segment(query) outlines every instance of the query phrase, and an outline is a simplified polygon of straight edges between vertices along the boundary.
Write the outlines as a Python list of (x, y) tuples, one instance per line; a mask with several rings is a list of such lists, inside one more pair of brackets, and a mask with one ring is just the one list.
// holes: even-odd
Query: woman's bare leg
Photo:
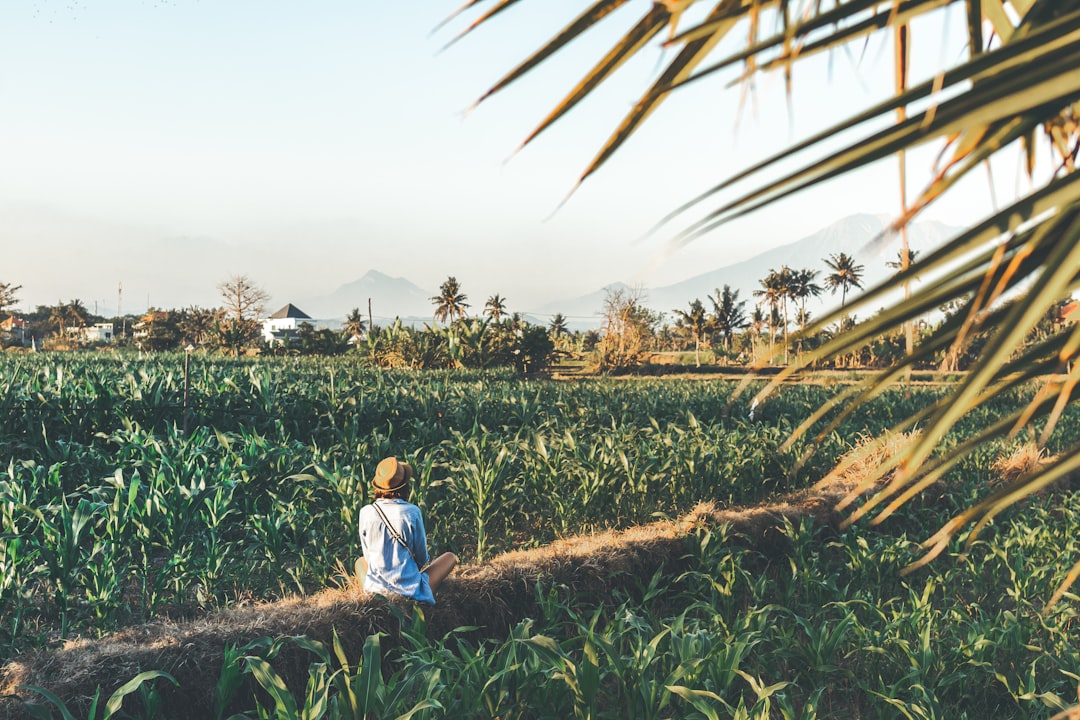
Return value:
[(433, 593), (456, 566), (458, 559), (456, 555), (447, 551), (433, 560), (428, 566), (425, 572), (427, 573), (430, 587)]

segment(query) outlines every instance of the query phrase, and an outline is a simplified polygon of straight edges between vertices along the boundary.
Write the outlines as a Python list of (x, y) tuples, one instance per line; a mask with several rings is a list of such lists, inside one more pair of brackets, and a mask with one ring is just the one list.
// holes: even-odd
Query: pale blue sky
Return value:
[[(118, 284), (123, 283), (123, 310), (217, 304), (216, 284), (230, 274), (247, 274), (271, 293), (271, 305), (329, 292), (373, 269), (434, 289), (449, 275), (457, 276), (476, 309), (494, 292), (507, 297), (511, 309), (526, 311), (556, 298), (583, 295), (616, 280), (653, 286), (669, 284), (797, 239), (853, 212), (896, 212), (894, 164), (784, 203), (665, 258), (664, 235), (634, 243), (644, 230), (681, 201), (787, 141), (817, 129), (836, 107), (866, 102), (871, 95), (827, 77), (851, 74), (857, 60), (843, 54), (796, 70), (793, 120), (788, 117), (781, 77), (763, 79), (753, 102), (738, 110), (740, 94), (708, 81), (675, 96), (616, 157), (555, 212), (579, 174), (667, 56), (657, 49), (621, 70), (615, 81), (522, 152), (510, 157), (521, 140), (610, 43), (613, 32), (634, 22), (649, 3), (629, 2), (610, 30), (593, 32), (585, 43), (463, 118), (463, 111), (497, 78), (569, 19), (582, 3), (559, 0), (524, 2), (465, 41), (439, 52), (464, 22), (431, 32), (455, 7), (453, 0), (380, 3), (347, 0), (91, 1), (21, 0), (0, 5), (0, 235), (6, 256), (0, 281), (22, 284), (23, 307), (77, 297), (103, 313), (115, 311)], [(888, 88), (873, 75), (889, 48), (880, 41), (866, 47), (860, 71), (868, 88)], [(933, 217), (962, 223), (986, 194), (980, 189), (958, 206), (940, 209)]]

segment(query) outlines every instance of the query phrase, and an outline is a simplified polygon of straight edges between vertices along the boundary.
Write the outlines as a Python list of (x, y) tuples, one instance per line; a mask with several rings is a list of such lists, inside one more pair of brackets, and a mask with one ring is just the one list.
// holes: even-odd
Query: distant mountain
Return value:
[[(883, 235), (890, 219), (884, 215), (857, 214), (845, 218), (795, 242), (768, 250), (747, 260), (704, 273), (672, 285), (648, 290), (648, 306), (667, 313), (676, 308), (685, 309), (693, 299), (700, 299), (708, 309), (712, 306), (707, 297), (726, 284), (739, 291), (740, 299), (749, 301), (747, 307), (753, 304), (755, 290), (761, 289), (760, 282), (770, 271), (786, 265), (794, 269), (807, 268), (820, 271), (818, 283), (824, 286), (824, 277), (829, 271), (824, 261), (832, 255), (844, 252), (852, 256), (856, 263), (864, 267), (863, 286), (868, 289), (897, 271), (886, 264), (899, 260), (900, 237)], [(913, 223), (908, 229), (908, 239), (911, 250), (924, 256), (961, 230), (935, 221)], [(826, 292), (819, 303), (820, 308), (839, 305), (839, 296), (832, 297)]]
[(548, 303), (540, 307), (538, 313), (549, 320), (555, 313), (560, 313), (567, 318), (566, 327), (572, 331), (600, 328), (604, 303), (609, 291), (631, 290), (630, 286), (622, 282), (615, 282), (589, 294), (566, 300), (559, 300)]
[[(824, 261), (832, 255), (844, 252), (854, 257), (857, 264), (864, 265), (863, 286), (870, 288), (896, 271), (886, 264), (898, 260), (899, 238), (883, 235), (889, 219), (885, 216), (856, 213), (795, 242), (770, 249), (747, 260), (721, 267), (668, 286), (643, 289), (646, 306), (670, 316), (674, 309), (686, 309), (692, 300), (699, 299), (711, 310), (708, 297), (726, 284), (739, 291), (739, 298), (752, 308), (760, 282), (770, 271), (786, 265), (795, 269), (809, 268), (819, 271), (818, 283), (823, 285), (827, 269)], [(361, 278), (341, 286), (328, 295), (307, 298), (297, 302), (302, 309), (325, 325), (339, 325), (352, 308), (358, 308), (366, 318), (370, 297), (375, 324), (384, 327), (399, 317), (404, 324), (416, 327), (432, 323), (434, 291), (425, 290), (402, 277), (392, 277), (371, 269)], [(577, 298), (557, 300), (542, 305), (536, 312), (525, 317), (529, 322), (546, 325), (555, 313), (563, 314), (571, 331), (600, 328), (604, 301), (610, 290), (631, 290), (628, 284), (616, 282)], [(960, 230), (937, 222), (920, 222), (909, 226), (908, 237), (912, 250), (925, 256)], [(808, 309), (816, 315), (825, 308), (838, 306), (840, 298), (826, 293), (815, 303), (808, 304)]]
[(371, 301), (371, 311), (376, 325), (386, 325), (396, 317), (407, 318), (424, 318), (430, 323), (434, 307), (430, 299), (434, 293), (426, 291), (403, 277), (392, 277), (375, 270), (370, 270), (357, 280), (342, 285), (328, 295), (307, 298), (298, 303), (311, 316), (321, 318), (344, 318), (355, 307), (366, 317), (368, 313), (368, 302)]
[[(795, 269), (809, 268), (820, 271), (818, 282), (824, 286), (824, 277), (828, 270), (824, 259), (844, 251), (864, 267), (863, 282), (865, 288), (872, 287), (896, 271), (885, 264), (898, 259), (899, 237), (883, 236), (889, 220), (888, 216), (856, 213), (795, 242), (770, 249), (747, 260), (721, 267), (668, 286), (643, 289), (646, 306), (670, 316), (673, 309), (687, 309), (690, 302), (698, 298), (711, 310), (709, 298), (726, 284), (739, 291), (739, 299), (747, 301), (747, 309), (754, 304), (754, 291), (760, 288), (760, 282), (770, 271), (786, 265)], [(540, 307), (541, 312), (560, 312), (572, 319), (572, 329), (597, 328), (608, 288), (628, 288), (624, 283), (615, 283), (592, 293), (570, 300), (552, 302)], [(924, 255), (939, 246), (961, 229), (931, 221), (912, 224), (907, 231), (911, 250)], [(825, 293), (816, 304), (807, 307), (816, 314), (823, 308), (839, 305), (839, 297)]]

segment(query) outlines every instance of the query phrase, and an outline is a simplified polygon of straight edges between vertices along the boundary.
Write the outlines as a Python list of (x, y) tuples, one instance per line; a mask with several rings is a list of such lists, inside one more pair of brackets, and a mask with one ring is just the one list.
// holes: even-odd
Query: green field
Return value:
[[(731, 402), (738, 381), (709, 379), (591, 379), (569, 382), (521, 381), (509, 373), (373, 371), (340, 359), (285, 358), (230, 360), (201, 355), (151, 357), (57, 354), (0, 358), (0, 447), (9, 463), (0, 485), (0, 649), (6, 661), (69, 637), (91, 637), (161, 618), (181, 620), (244, 602), (308, 594), (335, 583), (335, 566), (359, 555), (355, 518), (367, 497), (367, 476), (384, 455), (403, 455), (417, 468), (416, 501), (425, 509), (432, 551), (454, 550), (469, 564), (511, 549), (539, 547), (557, 538), (677, 516), (704, 499), (726, 506), (750, 505), (812, 485), (861, 439), (891, 426), (942, 391), (932, 384), (887, 394), (849, 418), (803, 465), (795, 462), (806, 446), (779, 452), (790, 431), (843, 383), (791, 386), (748, 417), (745, 395)], [(639, 588), (598, 598), (565, 586), (537, 584), (542, 614), (524, 619), (509, 637), (478, 638), (477, 632), (428, 639), (420, 615), (405, 623), (402, 643), (380, 655), (372, 638), (366, 664), (341, 668), (331, 649), (311, 645), (313, 697), (323, 693), (329, 717), (353, 717), (343, 710), (350, 681), (384, 688), (366, 711), (390, 718), (419, 707), (417, 717), (1047, 717), (1076, 698), (1080, 661), (1075, 594), (1044, 615), (1042, 605), (1080, 554), (1080, 505), (1072, 485), (1033, 499), (997, 521), (966, 558), (942, 557), (927, 569), (902, 578), (898, 571), (920, 555), (919, 544), (960, 507), (998, 481), (991, 466), (1023, 440), (974, 453), (947, 476), (947, 493), (908, 508), (879, 528), (861, 524), (842, 532), (805, 523), (788, 527), (784, 553), (766, 552), (731, 537), (723, 527), (702, 528), (686, 543), (691, 570), (641, 579)], [(245, 672), (272, 671), (270, 642), (250, 649)], [(1006, 410), (985, 406), (963, 418), (961, 435)], [(1080, 425), (1075, 415), (1064, 417), (1054, 443), (1075, 441)]]

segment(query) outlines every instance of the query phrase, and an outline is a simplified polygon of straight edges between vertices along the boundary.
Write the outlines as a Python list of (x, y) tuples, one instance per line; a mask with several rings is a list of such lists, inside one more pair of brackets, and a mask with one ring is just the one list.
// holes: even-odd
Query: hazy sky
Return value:
[[(328, 293), (374, 269), (433, 290), (450, 274), (458, 278), (476, 310), (491, 293), (503, 294), (512, 310), (527, 310), (554, 299), (582, 295), (618, 280), (650, 286), (669, 284), (795, 240), (853, 212), (897, 212), (895, 162), (781, 204), (665, 258), (665, 234), (637, 241), (664, 213), (732, 171), (819, 127), (837, 109), (882, 96), (892, 79), (874, 74), (891, 52), (884, 40), (797, 69), (790, 115), (780, 76), (760, 80), (752, 99), (710, 80), (677, 94), (604, 169), (558, 207), (602, 142), (669, 56), (657, 47), (519, 154), (514, 148), (611, 43), (650, 3), (628, 2), (607, 34), (597, 30), (551, 65), (464, 116), (464, 111), (484, 90), (576, 13), (583, 3), (558, 0), (523, 2), (460, 43), (440, 50), (466, 24), (460, 18), (437, 30), (456, 0), (375, 3), (353, 0), (78, 1), (20, 0), (0, 4), (0, 233), (4, 256), (0, 281), (20, 284), (23, 308), (77, 297), (103, 314), (114, 312), (122, 283), (122, 310), (219, 304), (216, 285), (231, 274), (246, 274), (272, 294), (271, 305)], [(957, 224), (986, 202), (981, 188), (930, 216)], [(939, 39), (916, 34), (915, 41), (943, 46)], [(830, 81), (857, 73), (861, 83)]]

